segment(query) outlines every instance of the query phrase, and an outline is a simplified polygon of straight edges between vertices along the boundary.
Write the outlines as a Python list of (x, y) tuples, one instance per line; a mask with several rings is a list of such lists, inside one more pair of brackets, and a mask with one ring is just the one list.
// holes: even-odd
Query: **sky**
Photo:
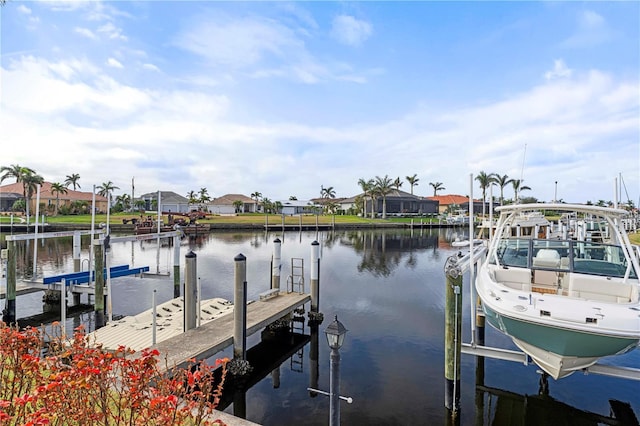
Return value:
[[(214, 198), (230, 193), (259, 193), (272, 200), (320, 198), (321, 188), (333, 187), (336, 197), (352, 197), (362, 192), (357, 180), (386, 176), (403, 181), (401, 189), (410, 192), (407, 176), (417, 175), (416, 196), (433, 196), (432, 183), (442, 182), (440, 194), (482, 195), (474, 176), (483, 171), (522, 180), (531, 190), (521, 193), (549, 203), (556, 197), (566, 202), (613, 201), (616, 187), (621, 190), (620, 200), (640, 204), (640, 2), (397, 2), (97, 1), (8, 1), (1, 9), (0, 166), (19, 165), (32, 168), (47, 181), (63, 183), (67, 175), (80, 174), (81, 191), (110, 181), (119, 188), (114, 194), (129, 193), (134, 179), (136, 195), (161, 190), (184, 194), (204, 188)], [(510, 185), (503, 190), (506, 199), (514, 196)]]

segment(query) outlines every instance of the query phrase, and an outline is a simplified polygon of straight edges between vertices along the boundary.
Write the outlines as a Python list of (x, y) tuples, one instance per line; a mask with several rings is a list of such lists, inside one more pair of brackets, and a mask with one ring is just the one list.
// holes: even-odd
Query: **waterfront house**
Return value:
[[(210, 213), (217, 214), (231, 214), (253, 212), (259, 212), (259, 205), (257, 201), (243, 194), (227, 194), (216, 198), (204, 205), (204, 209)], [(240, 201), (241, 205), (236, 206), (236, 201)]]
[[(386, 195), (386, 214), (394, 216), (411, 215), (426, 215), (438, 213), (439, 205), (438, 200), (433, 200), (429, 198), (420, 197), (394, 188), (390, 193)], [(374, 203), (374, 212), (380, 216), (383, 211), (383, 197), (378, 197), (373, 200), (368, 194), (365, 198), (362, 193), (360, 196), (363, 197), (366, 213), (370, 214), (371, 210), (372, 202)]]
[(313, 214), (318, 211), (317, 206), (314, 206), (311, 201), (297, 200), (286, 200), (284, 201), (280, 201), (281, 209), (280, 213), (287, 215)]
[[(189, 199), (171, 191), (160, 191), (160, 209), (162, 212), (187, 213), (190, 211)], [(150, 211), (154, 211), (158, 209), (157, 205), (158, 191), (144, 194), (139, 197), (140, 200), (144, 201), (145, 205), (145, 210)]]
[[(469, 197), (453, 194), (444, 195), (425, 197), (430, 200), (437, 201), (439, 204), (438, 213), (442, 214), (451, 212), (452, 213), (458, 210), (463, 210), (467, 212), (469, 211)], [(483, 212), (483, 201), (480, 199), (474, 199), (473, 204), (474, 212), (477, 214)], [(487, 212), (488, 210), (488, 202), (487, 204)]]
[[(54, 214), (57, 201), (60, 209), (68, 208), (72, 209), (81, 205), (86, 206), (86, 211), (80, 211), (77, 213), (90, 213), (93, 196), (92, 192), (75, 191), (68, 188), (66, 193), (56, 193), (51, 191), (52, 185), (50, 182), (43, 182), (40, 191), (40, 212), (43, 214)], [(0, 186), (0, 211), (10, 212), (14, 203), (18, 200), (24, 199), (22, 182)], [(96, 212), (106, 212), (107, 208), (107, 198), (96, 194), (95, 199)], [(37, 199), (35, 192), (30, 201), (29, 212), (35, 215)]]

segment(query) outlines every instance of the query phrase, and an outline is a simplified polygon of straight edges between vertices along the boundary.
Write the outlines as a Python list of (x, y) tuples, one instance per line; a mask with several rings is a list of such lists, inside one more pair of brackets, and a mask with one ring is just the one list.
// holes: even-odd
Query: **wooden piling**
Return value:
[(234, 258), (235, 264), (235, 281), (234, 304), (234, 332), (233, 349), (234, 359), (246, 360), (246, 317), (247, 295), (246, 266), (246, 257), (240, 253)]
[(16, 321), (16, 253), (16, 244), (14, 240), (7, 243), (7, 267), (6, 274), (7, 278), (6, 285), (7, 285), (6, 292), (6, 306), (3, 312), (3, 322), (13, 325)]
[(445, 298), (445, 407), (455, 413), (459, 410), (460, 398), (460, 372), (462, 332), (462, 273), (457, 265), (455, 256), (451, 256), (447, 261), (445, 268), (446, 283)]

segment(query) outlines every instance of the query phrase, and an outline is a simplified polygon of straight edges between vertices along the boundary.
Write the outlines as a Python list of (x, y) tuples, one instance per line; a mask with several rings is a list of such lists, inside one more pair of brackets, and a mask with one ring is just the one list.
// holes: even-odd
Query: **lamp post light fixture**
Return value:
[(330, 360), (330, 417), (329, 426), (340, 426), (340, 377), (339, 373), (340, 367), (340, 357), (339, 350), (343, 344), (347, 330), (335, 315), (333, 322), (326, 328), (325, 332), (328, 344), (331, 349)]

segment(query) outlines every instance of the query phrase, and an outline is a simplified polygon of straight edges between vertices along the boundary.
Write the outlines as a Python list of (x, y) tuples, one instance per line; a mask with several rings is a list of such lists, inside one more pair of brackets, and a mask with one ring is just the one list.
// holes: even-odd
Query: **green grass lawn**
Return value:
[[(377, 219), (366, 218), (350, 215), (317, 215), (302, 215), (302, 223), (305, 225), (314, 225), (315, 223), (322, 224), (345, 224), (396, 223), (410, 223), (412, 219), (406, 218), (390, 217), (386, 219), (375, 218)], [(264, 224), (268, 221), (269, 224), (282, 224), (283, 216), (278, 214), (270, 214), (265, 218), (265, 214), (257, 213), (247, 213), (233, 216), (227, 216), (211, 215), (204, 219), (199, 219), (197, 223), (212, 224), (256, 224), (260, 225)], [(67, 215), (49, 216), (45, 219), (47, 223), (90, 224), (92, 219), (90, 215)], [(140, 218), (140, 214), (122, 213), (111, 214), (109, 220), (109, 224), (122, 224), (124, 219)], [(301, 220), (299, 216), (284, 216), (284, 220), (286, 225), (299, 225)], [(95, 216), (95, 224), (106, 223), (106, 214), (99, 214)], [(437, 222), (437, 219), (429, 218), (413, 218), (414, 223), (426, 223), (433, 221)], [(10, 223), (10, 216), (0, 216), (0, 222), (5, 223)], [(14, 223), (20, 223), (20, 219), (14, 216)], [(168, 216), (163, 214), (163, 221), (168, 222)], [(149, 215), (155, 219), (156, 215), (154, 212)]]

